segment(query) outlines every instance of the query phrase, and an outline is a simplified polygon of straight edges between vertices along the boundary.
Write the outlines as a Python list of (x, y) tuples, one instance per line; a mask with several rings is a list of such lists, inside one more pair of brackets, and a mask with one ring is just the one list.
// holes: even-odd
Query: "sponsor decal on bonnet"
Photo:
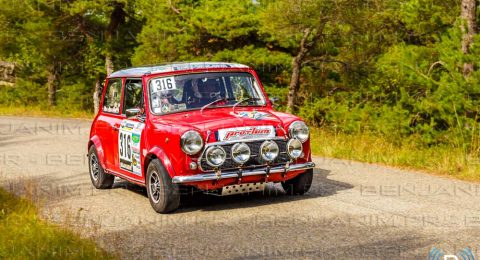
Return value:
[(264, 119), (273, 116), (269, 113), (256, 111), (244, 111), (236, 114), (232, 112), (233, 115), (237, 117), (245, 118), (249, 118), (257, 120), (262, 120)]
[(240, 140), (252, 139), (259, 138), (270, 138), (275, 137), (275, 128), (272, 126), (254, 126), (250, 127), (243, 127), (235, 128), (221, 129), (218, 131), (219, 135), (219, 141)]

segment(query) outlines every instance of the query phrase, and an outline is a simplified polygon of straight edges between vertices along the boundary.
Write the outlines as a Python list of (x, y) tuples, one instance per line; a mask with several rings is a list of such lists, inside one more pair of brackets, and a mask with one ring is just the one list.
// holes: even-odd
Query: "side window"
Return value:
[(105, 112), (118, 114), (120, 111), (121, 90), (122, 88), (122, 80), (120, 79), (110, 79), (107, 86), (104, 98), (103, 107), (103, 111)]
[(144, 108), (143, 101), (144, 103), (143, 94), (142, 81), (139, 79), (128, 79), (126, 80), (125, 89), (125, 94), (123, 110), (123, 114), (126, 114), (126, 110), (132, 108)]

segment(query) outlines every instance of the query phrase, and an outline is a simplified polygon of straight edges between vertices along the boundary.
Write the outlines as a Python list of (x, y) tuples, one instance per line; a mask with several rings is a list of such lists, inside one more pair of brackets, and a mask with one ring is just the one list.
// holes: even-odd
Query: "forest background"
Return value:
[(465, 179), (480, 180), (480, 134), (479, 130), (480, 90), (480, 38), (478, 31), (477, 0), (242, 0), (232, 1), (210, 0), (168, 0), (162, 1), (140, 0), (0, 0), (0, 114), (92, 117), (98, 106), (99, 95), (104, 78), (115, 70), (127, 67), (178, 61), (223, 61), (244, 63), (257, 70), (270, 96), (279, 98), (276, 109), (294, 113), (304, 118), (312, 128), (312, 146), (315, 154), (420, 169)]

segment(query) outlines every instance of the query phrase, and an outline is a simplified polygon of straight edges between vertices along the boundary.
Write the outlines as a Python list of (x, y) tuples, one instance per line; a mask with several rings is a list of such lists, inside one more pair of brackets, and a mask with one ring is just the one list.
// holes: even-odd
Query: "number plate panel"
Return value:
[(139, 176), (142, 176), (142, 167), (140, 155), (141, 147), (140, 148), (142, 132), (145, 124), (139, 122), (128, 120), (123, 120), (119, 132), (119, 140), (118, 140), (120, 168), (127, 171)]

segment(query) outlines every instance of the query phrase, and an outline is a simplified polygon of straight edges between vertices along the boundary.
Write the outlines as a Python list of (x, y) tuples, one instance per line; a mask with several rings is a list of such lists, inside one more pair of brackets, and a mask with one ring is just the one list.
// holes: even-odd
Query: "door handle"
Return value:
[(111, 125), (111, 126), (114, 131), (118, 131), (120, 127), (119, 125), (115, 124)]

